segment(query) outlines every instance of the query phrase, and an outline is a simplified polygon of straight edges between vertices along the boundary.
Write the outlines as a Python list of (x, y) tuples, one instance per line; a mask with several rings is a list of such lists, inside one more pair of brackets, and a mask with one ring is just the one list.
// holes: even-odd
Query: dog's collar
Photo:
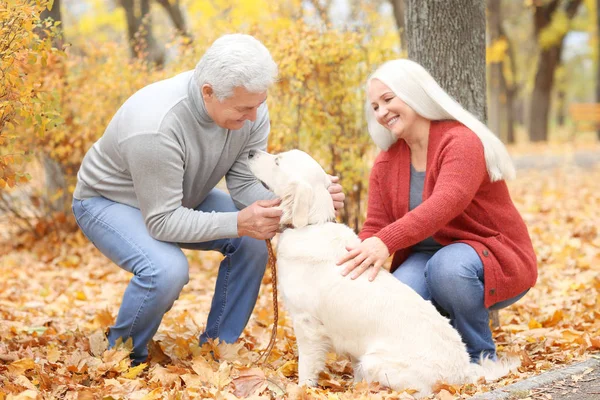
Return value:
[[(286, 230), (289, 229), (296, 229), (293, 224), (281, 224), (280, 227), (279, 232), (281, 233)], [(335, 216), (334, 218), (331, 218), (324, 222), (322, 223), (336, 222)], [(315, 223), (311, 224), (306, 225), (308, 226), (321, 224), (319, 223)]]

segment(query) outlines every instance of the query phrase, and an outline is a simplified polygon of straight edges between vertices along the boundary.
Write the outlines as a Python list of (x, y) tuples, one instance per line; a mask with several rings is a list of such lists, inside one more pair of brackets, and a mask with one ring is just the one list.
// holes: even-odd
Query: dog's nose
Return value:
[(256, 153), (256, 151), (254, 150), (250, 150), (248, 156), (248, 158), (253, 158)]

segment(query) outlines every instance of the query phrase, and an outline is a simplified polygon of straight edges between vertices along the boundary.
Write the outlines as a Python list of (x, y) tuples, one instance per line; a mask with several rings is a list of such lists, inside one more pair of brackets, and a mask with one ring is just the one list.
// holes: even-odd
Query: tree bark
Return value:
[(164, 61), (164, 49), (159, 48), (152, 33), (152, 27), (150, 15), (150, 0), (120, 0), (120, 4), (125, 9), (130, 49), (133, 57), (143, 58), (158, 65), (163, 65)]
[(399, 37), (402, 49), (406, 49), (407, 45), (406, 41), (405, 22), (405, 0), (390, 0), (393, 8), (394, 17), (395, 19)]
[[(531, 99), (531, 110), (529, 124), (529, 135), (532, 142), (546, 141), (548, 137), (548, 123), (552, 97), (552, 91), (554, 84), (554, 74), (557, 67), (560, 64), (564, 37), (561, 37), (556, 45), (541, 50), (538, 61), (537, 71), (535, 76), (534, 87)], [(551, 22), (552, 15), (558, 8), (561, 4), (561, 0), (553, 0), (546, 4), (535, 6), (534, 17), (534, 26), (535, 38), (538, 39), (540, 34)], [(572, 19), (576, 12), (582, 0), (569, 0), (565, 8), (568, 19)]]
[(465, 108), (479, 118), (482, 122), (486, 122), (486, 81), (485, 2), (481, 0), (406, 0), (406, 34), (409, 58), (421, 64), (428, 70), (441, 86)]

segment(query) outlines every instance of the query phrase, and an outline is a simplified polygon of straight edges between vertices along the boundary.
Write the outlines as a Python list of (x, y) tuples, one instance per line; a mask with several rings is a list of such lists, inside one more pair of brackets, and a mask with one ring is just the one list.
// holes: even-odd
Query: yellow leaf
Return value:
[(59, 349), (55, 346), (51, 344), (48, 348), (46, 356), (47, 360), (52, 363), (56, 363), (60, 358), (61, 357), (61, 353)]
[(129, 379), (134, 379), (138, 375), (146, 368), (147, 364), (146, 363), (142, 363), (137, 366), (130, 368), (120, 376)]
[(556, 310), (552, 316), (552, 317), (545, 321), (541, 324), (545, 327), (549, 327), (556, 326), (564, 317), (562, 310)]
[(34, 368), (36, 364), (35, 363), (33, 359), (21, 359), (11, 363), (8, 367), (9, 372), (16, 375), (21, 375), (26, 371)]
[(543, 325), (536, 320), (532, 318), (528, 323), (529, 329), (534, 329), (543, 327), (541, 326)]

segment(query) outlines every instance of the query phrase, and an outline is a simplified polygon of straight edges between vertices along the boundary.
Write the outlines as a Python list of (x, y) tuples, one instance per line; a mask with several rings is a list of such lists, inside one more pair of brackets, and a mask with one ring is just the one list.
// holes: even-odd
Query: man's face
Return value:
[(231, 130), (238, 130), (242, 128), (246, 120), (255, 121), (257, 116), (257, 109), (266, 101), (267, 95), (267, 91), (258, 93), (250, 92), (242, 87), (236, 87), (231, 96), (221, 101), (217, 99), (210, 85), (205, 84), (202, 88), (202, 93), (206, 108), (209, 115), (217, 125), (223, 128)]

